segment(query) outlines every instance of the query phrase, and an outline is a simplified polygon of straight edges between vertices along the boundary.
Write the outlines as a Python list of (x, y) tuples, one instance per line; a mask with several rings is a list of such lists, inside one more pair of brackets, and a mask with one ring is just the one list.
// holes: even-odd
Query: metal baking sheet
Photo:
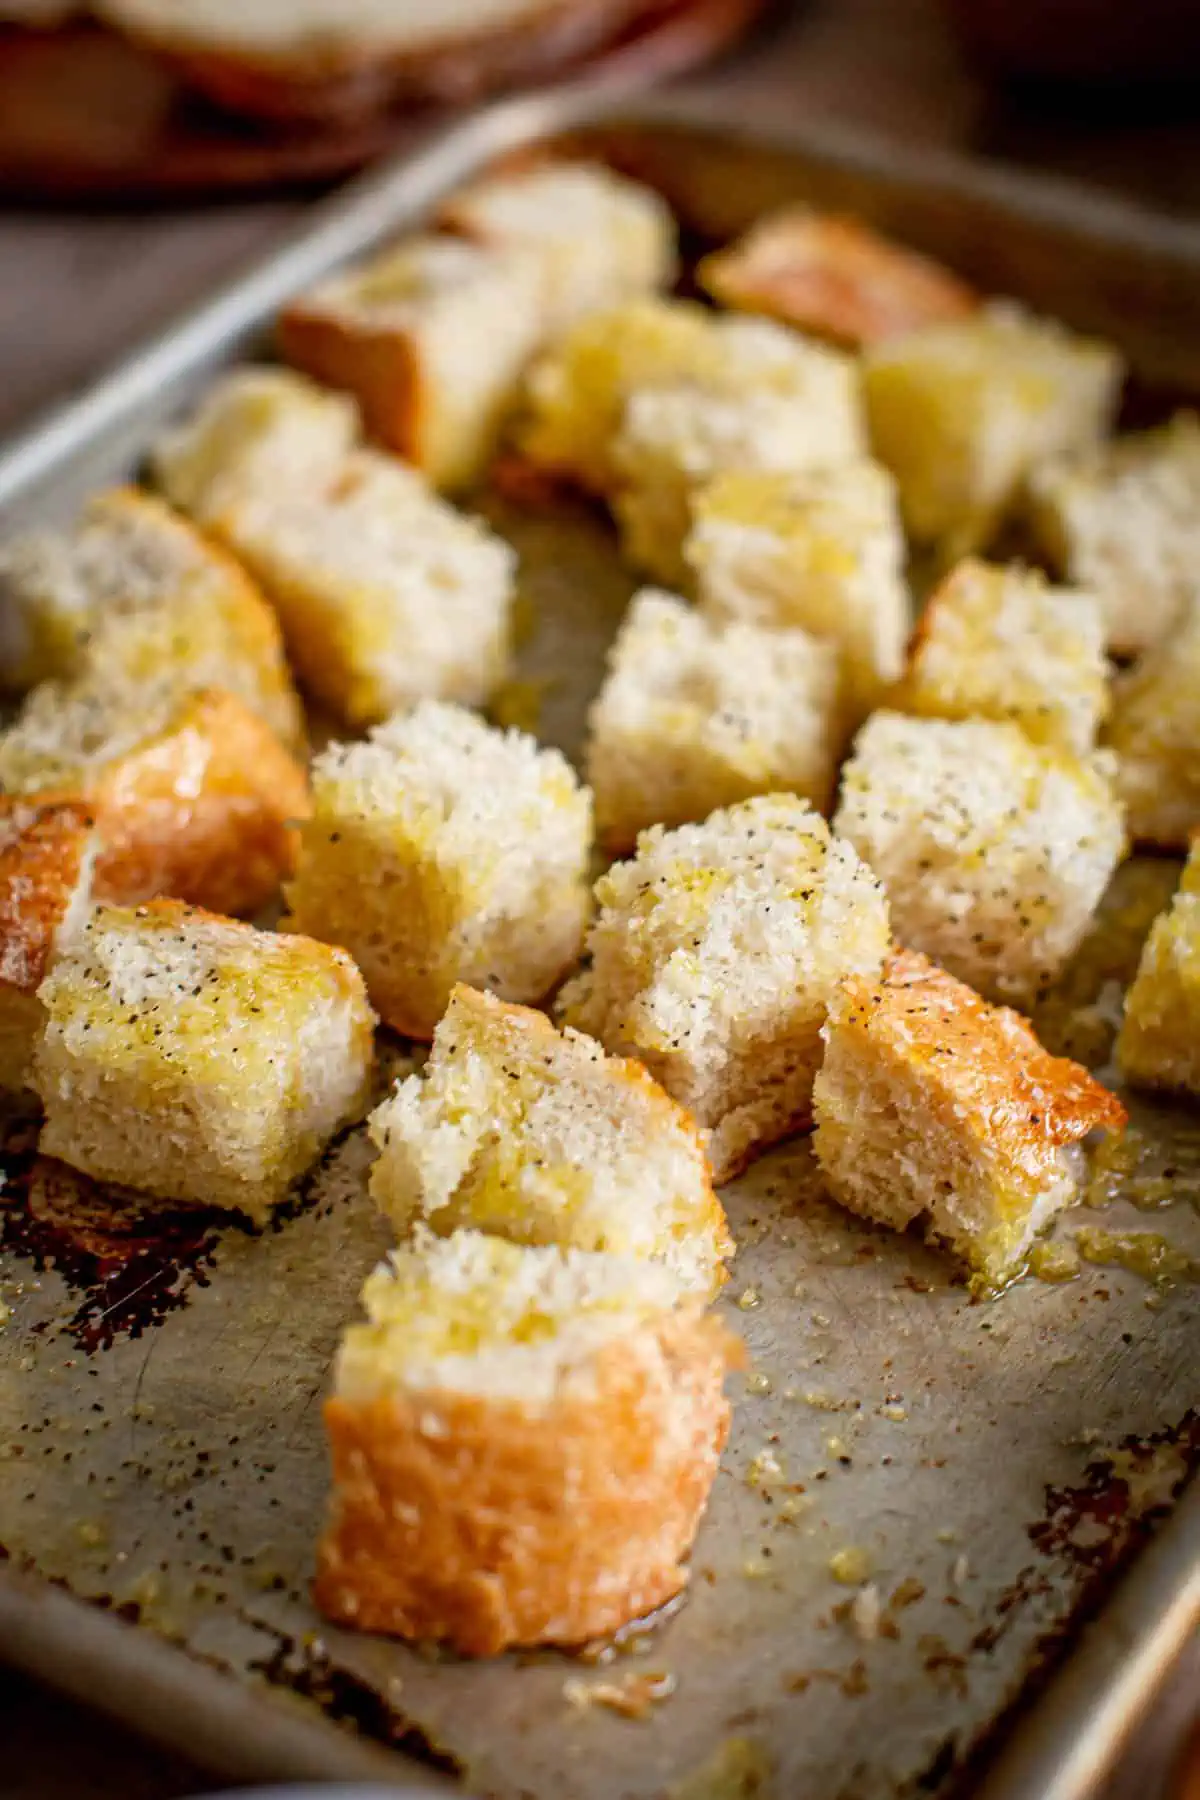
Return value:
[[(1132, 1141), (1058, 1235), (1104, 1230), (1115, 1265), (1082, 1261), (1071, 1281), (1026, 1280), (994, 1303), (975, 1304), (942, 1260), (911, 1239), (876, 1233), (824, 1203), (805, 1142), (776, 1151), (725, 1193), (740, 1250), (724, 1304), (752, 1352), (729, 1447), (697, 1545), (689, 1596), (672, 1617), (586, 1659), (539, 1653), (477, 1666), (324, 1626), (306, 1596), (327, 1478), (319, 1407), (336, 1338), (387, 1238), (365, 1197), (362, 1133), (340, 1140), (274, 1227), (257, 1237), (215, 1219), (131, 1209), (35, 1164), (32, 1131), (8, 1124), (0, 1266), (0, 1486), (0, 1647), (223, 1768), (256, 1774), (374, 1774), (434, 1788), (448, 1777), (502, 1800), (791, 1796), (828, 1800), (972, 1790), (996, 1742), (1005, 1746), (987, 1792), (1030, 1800), (1084, 1796), (1200, 1609), (1200, 1491), (1180, 1497), (1200, 1456), (1196, 1369), (1200, 1346), (1200, 1118), (1138, 1102)], [(230, 289), (0, 461), (0, 525), (65, 515), (88, 489), (133, 471), (152, 431), (222, 363), (254, 349), (284, 296), (397, 229), (491, 158), (557, 135), (659, 182), (699, 241), (739, 229), (766, 203), (802, 196), (864, 212), (986, 282), (1126, 341), (1151, 386), (1200, 394), (1200, 234), (1076, 192), (843, 141), (760, 142), (680, 98), (629, 114), (591, 98), (551, 97), (509, 105), (446, 135), (419, 161), (359, 185), (270, 263)], [(493, 500), (487, 508), (521, 549), (531, 631), (505, 704), (571, 753), (629, 587), (604, 524), (587, 512), (524, 517)], [(1098, 928), (1040, 1022), (1047, 1037), (1105, 1063), (1114, 995), (1175, 872), (1163, 863), (1128, 866)], [(1072, 1655), (1045, 1708), (1011, 1730), (1011, 1710), (1067, 1651)]]

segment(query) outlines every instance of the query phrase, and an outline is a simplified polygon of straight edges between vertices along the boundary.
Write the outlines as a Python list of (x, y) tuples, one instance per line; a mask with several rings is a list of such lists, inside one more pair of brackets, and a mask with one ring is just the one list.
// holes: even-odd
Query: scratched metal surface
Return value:
[[(940, 1259), (912, 1240), (876, 1234), (823, 1202), (805, 1143), (779, 1150), (726, 1192), (740, 1253), (724, 1304), (752, 1352), (730, 1444), (698, 1543), (688, 1602), (669, 1620), (599, 1666), (548, 1654), (471, 1667), (323, 1627), (306, 1596), (327, 1482), (319, 1405), (337, 1336), (386, 1237), (364, 1196), (365, 1142), (354, 1131), (335, 1147), (276, 1228), (257, 1238), (217, 1220), (169, 1218), (71, 1187), (35, 1162), (30, 1131), (8, 1127), (0, 1295), (12, 1312), (0, 1336), (0, 1538), (12, 1571), (32, 1570), (176, 1648), (163, 1662), (166, 1691), (201, 1663), (329, 1721), (413, 1752), (502, 1799), (769, 1794), (840, 1798), (948, 1791), (1024, 1684), (1169, 1506), (1200, 1453), (1194, 1370), (1200, 1345), (1200, 1121), (1182, 1110), (1138, 1105), (1131, 1151), (1096, 1182), (1097, 1207), (1071, 1216), (1061, 1239), (1088, 1225), (1110, 1233), (1105, 1256), (1158, 1254), (1160, 1276), (1083, 1261), (1063, 1284), (1029, 1279), (992, 1304), (973, 1304)], [(511, 706), (537, 711), (540, 734), (574, 752), (603, 655), (629, 590), (604, 527), (588, 515), (526, 519), (493, 503), (522, 552), (532, 625)], [(0, 469), (10, 516), (61, 511), (82, 488), (128, 469), (157, 418), (230, 341), (246, 342), (282, 284), (277, 270), (248, 305), (188, 330), (131, 407), (103, 395), (61, 464), (38, 444)], [(1174, 873), (1162, 863), (1125, 870), (1097, 932), (1041, 1021), (1047, 1037), (1105, 1064), (1112, 998)], [(375, 188), (288, 271), (298, 280), (379, 235), (488, 153), (520, 140), (540, 113), (511, 109), (503, 132), (451, 141), (422, 175)], [(643, 1691), (664, 1695), (633, 1719), (588, 1694), (635, 1707)], [(122, 1704), (136, 1721), (140, 1702), (131, 1677)], [(120, 1689), (122, 1638), (106, 1648)], [(857, 1586), (836, 1582), (830, 1563), (856, 1573)], [(937, 249), (935, 207), (924, 239)]]

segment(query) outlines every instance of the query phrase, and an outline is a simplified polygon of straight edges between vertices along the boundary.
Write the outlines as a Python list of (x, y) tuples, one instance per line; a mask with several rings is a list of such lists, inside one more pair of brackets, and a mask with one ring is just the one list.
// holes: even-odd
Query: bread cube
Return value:
[[(756, 385), (758, 374), (748, 368), (745, 388), (724, 394), (695, 381), (642, 388), (630, 395), (611, 452), (618, 483), (614, 506), (625, 553), (634, 565), (663, 581), (681, 587), (688, 578), (683, 545), (691, 524), (693, 495), (717, 473), (728, 470), (801, 470), (853, 460), (864, 448), (857, 396), (849, 366), (842, 356), (782, 332), (777, 326), (745, 324), (741, 329), (743, 345), (752, 333), (771, 333), (780, 355), (780, 372), (770, 385)], [(792, 367), (786, 379), (781, 374), (785, 354)]]
[(1169, 909), (1157, 916), (1144, 946), (1137, 975), (1126, 996), (1124, 1020), (1116, 1045), (1117, 1060), (1126, 1078), (1136, 1086), (1200, 1095), (1200, 838), (1193, 845), (1179, 889)]
[(762, 1150), (808, 1122), (825, 1012), (837, 984), (851, 974), (877, 976), (890, 942), (887, 905), (879, 883), (847, 844), (832, 837), (824, 820), (797, 797), (775, 793), (714, 813), (704, 823), (642, 833), (634, 859), (614, 865), (595, 886), (599, 912), (587, 938), (588, 963), (560, 994), (559, 1015), (616, 1054), (636, 1056), (706, 1131), (715, 1180), (727, 1179)]
[(209, 387), (192, 415), (166, 432), (151, 449), (150, 464), (155, 481), (171, 503), (203, 525), (211, 525), (249, 494), (290, 489), (300, 482), (319, 483), (334, 477), (361, 434), (358, 410), (352, 399), (317, 386), (301, 375), (281, 368), (251, 366), (232, 370)]
[(345, 953), (300, 937), (264, 932), (170, 900), (134, 908), (98, 907), (54, 965), (38, 991), (47, 1019), (35, 1051), (32, 1083), (45, 1108), (40, 1150), (97, 1179), (117, 1182), (170, 1202), (233, 1209), (260, 1223), (366, 1100), (373, 1057), (373, 1017), (359, 973)]
[(294, 822), (309, 810), (306, 772), (263, 721), (235, 696), (217, 689), (194, 692), (172, 674), (141, 686), (102, 661), (77, 682), (45, 682), (29, 696), (16, 722), (0, 735), (0, 793), (46, 802), (70, 800), (94, 815), (101, 844), (94, 877), (98, 897), (130, 902), (165, 894), (230, 913), (254, 913), (271, 899), (295, 858)]
[(1037, 745), (1012, 723), (982, 720), (942, 721), (879, 711), (862, 727), (842, 774), (841, 798), (833, 829), (854, 846), (886, 888), (897, 940), (926, 953), (988, 997), (1028, 1004), (1049, 985), (1081, 940), (1125, 848), (1121, 806), (1112, 789), (1112, 759), (1098, 752), (1085, 759), (1054, 745)]
[(382, 454), (359, 450), (348, 454), (335, 476), (320, 486), (300, 483), (249, 492), (212, 524), (257, 577), (279, 613), (292, 663), (305, 687), (347, 725), (363, 726), (380, 721), (398, 708), (428, 697), (480, 704), (504, 674), (515, 561), (512, 550), (487, 528), (436, 497), (415, 471)]
[(332, 745), (313, 764), (313, 818), (302, 827), (297, 873), (286, 891), (294, 927), (349, 950), (358, 962), (379, 1015), (397, 1030), (428, 1040), (459, 980), (490, 988), (506, 999), (538, 1001), (577, 958), (589, 906), (587, 876), (591, 842), (591, 800), (562, 756), (519, 731), (498, 731), (463, 709), (428, 702), (376, 729), (365, 742)]
[(457, 491), (473, 485), (486, 470), (524, 369), (546, 331), (542, 259), (528, 250), (491, 248), (445, 237), (423, 236), (404, 242), (367, 263), (328, 280), (284, 308), (279, 323), (279, 344), (286, 359), (313, 377), (355, 396), (370, 434), (421, 470), (437, 488)]
[(673, 826), (704, 818), (710, 811), (756, 795), (779, 791), (799, 794), (823, 812), (830, 809), (843, 739), (837, 648), (797, 630), (769, 631), (743, 624), (714, 625), (672, 595), (646, 590), (634, 598), (610, 654), (608, 675), (590, 714), (587, 773), (595, 799), (598, 832), (612, 852), (631, 850), (641, 830), (656, 823)]
[(714, 315), (690, 301), (643, 299), (588, 316), (533, 365), (526, 386), (526, 411), (517, 440), (530, 462), (605, 495), (622, 484), (613, 446), (633, 395), (646, 388), (696, 387), (716, 399), (744, 398), (750, 394), (777, 399), (811, 415), (795, 426), (808, 443), (826, 442), (832, 460), (850, 453), (863, 437), (857, 374), (850, 360), (771, 323)]
[(1200, 591), (1167, 636), (1114, 684), (1113, 711), (1105, 738), (1118, 760), (1117, 790), (1125, 806), (1129, 832), (1137, 842), (1163, 849), (1186, 850), (1192, 832), (1200, 825)]
[(919, 543), (937, 545), (947, 559), (986, 545), (1032, 467), (1043, 458), (1097, 442), (1109, 425), (1119, 391), (1123, 364), (1110, 345), (1073, 335), (1058, 323), (1031, 316), (1010, 305), (992, 304), (966, 320), (933, 326), (873, 348), (864, 359), (864, 388), (874, 454), (896, 475), (908, 530)]
[(830, 1192), (842, 1206), (900, 1231), (919, 1219), (929, 1237), (945, 1244), (988, 1286), (996, 1288), (1019, 1273), (1033, 1239), (1061, 1209), (1079, 1201), (1088, 1176), (1082, 1141), (1094, 1129), (1120, 1132), (1127, 1117), (1119, 1101), (1076, 1063), (1048, 1055), (1020, 1014), (989, 1003), (922, 955), (904, 950), (890, 961), (881, 980), (851, 978), (834, 995), (824, 1031), (824, 1059), (814, 1088), (815, 1154)]
[(688, 1582), (686, 1563), (730, 1424), (722, 1385), (741, 1345), (694, 1303), (681, 1305), (666, 1269), (628, 1257), (518, 1246), (465, 1230), (443, 1240), (421, 1234), (369, 1278), (362, 1297), (367, 1319), (345, 1332), (325, 1417), (332, 1450), (334, 1490), (330, 1521), (319, 1548), (315, 1598), (321, 1610), (340, 1625), (451, 1645), (464, 1655), (493, 1655), (511, 1645), (579, 1644), (614, 1631), (665, 1603)]
[(676, 226), (670, 209), (657, 193), (596, 163), (551, 163), (490, 175), (451, 196), (438, 215), (441, 227), (493, 248), (521, 248), (536, 252), (544, 267), (546, 324), (552, 333), (562, 331), (584, 316), (609, 305), (669, 287), (676, 273)]
[(1108, 665), (1104, 653), (1104, 623), (1099, 602), (1091, 594), (1049, 586), (1039, 573), (1018, 567), (988, 564), (971, 557), (959, 564), (930, 597), (919, 620), (897, 705), (911, 714), (950, 719), (986, 718), (1012, 721), (1037, 743), (1058, 744), (1083, 756), (1095, 746), (1098, 728), (1109, 711)]
[(911, 626), (911, 604), (904, 578), (905, 549), (892, 477), (877, 464), (860, 461), (798, 475), (737, 470), (718, 476), (693, 497), (693, 525), (683, 553), (695, 576), (702, 613), (717, 623), (739, 622), (770, 629), (800, 628), (841, 648), (845, 707), (853, 723), (860, 721), (901, 673)]
[(68, 803), (39, 804), (0, 798), (0, 1091), (21, 1092), (28, 1084), (33, 1048), (44, 1015), (36, 993), (59, 943), (69, 941), (87, 912), (96, 846), (92, 820), (84, 806)]
[(1161, 641), (1186, 603), (1200, 593), (1200, 420), (1193, 413), (1179, 413), (1163, 428), (1117, 438), (1044, 463), (1032, 471), (1029, 484), (1029, 516), (1037, 539), (1057, 573), (1099, 595), (1104, 608), (1108, 643), (1117, 654), (1135, 654)]
[(979, 305), (978, 296), (944, 266), (895, 242), (855, 218), (815, 213), (802, 206), (789, 206), (764, 215), (737, 241), (701, 260), (696, 274), (701, 286), (723, 306), (767, 316), (853, 348), (869, 346), (930, 325), (967, 316)]

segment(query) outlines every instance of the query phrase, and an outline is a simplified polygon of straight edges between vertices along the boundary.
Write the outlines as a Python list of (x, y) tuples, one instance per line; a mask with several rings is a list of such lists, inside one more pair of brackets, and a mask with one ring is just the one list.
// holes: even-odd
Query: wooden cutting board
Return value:
[[(230, 116), (193, 94), (154, 59), (102, 28), (84, 25), (40, 33), (0, 28), (0, 197), (9, 200), (136, 200), (142, 202), (324, 183), (346, 175), (404, 142), (421, 122), (437, 116), (435, 109), (408, 105), (358, 122), (308, 129), (274, 129)], [(555, 79), (599, 74), (635, 87), (670, 78), (711, 59), (735, 44), (766, 11), (771, 0), (679, 0), (579, 64), (554, 71)]]

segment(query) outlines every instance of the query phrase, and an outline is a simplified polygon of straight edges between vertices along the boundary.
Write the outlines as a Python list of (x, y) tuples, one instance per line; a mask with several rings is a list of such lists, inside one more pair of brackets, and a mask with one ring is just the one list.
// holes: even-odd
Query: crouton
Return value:
[(94, 874), (98, 897), (130, 902), (168, 894), (229, 913), (254, 913), (272, 897), (295, 858), (294, 822), (308, 811), (307, 775), (258, 715), (233, 695), (217, 690), (190, 691), (171, 675), (145, 685), (108, 679), (113, 672), (103, 663), (77, 682), (45, 682), (29, 696), (16, 722), (0, 735), (0, 793), (47, 803), (66, 800), (82, 804), (95, 818), (101, 845)]
[(993, 304), (968, 319), (930, 327), (874, 348), (864, 359), (864, 389), (874, 454), (896, 475), (908, 530), (919, 543), (937, 545), (946, 560), (986, 546), (1032, 467), (1044, 457), (1096, 443), (1108, 427), (1120, 387), (1122, 360), (1112, 346), (1073, 335), (1057, 323), (1028, 315), (1013, 306)]
[(983, 718), (1013, 721), (1037, 743), (1057, 744), (1082, 755), (1095, 747), (1098, 729), (1109, 710), (1108, 666), (1104, 655), (1104, 626), (1100, 603), (1091, 594), (1049, 586), (1040, 574), (1019, 567), (990, 564), (971, 558), (959, 564), (930, 597), (919, 620), (904, 679), (894, 704), (908, 713), (950, 719)]
[(968, 316), (979, 305), (978, 296), (944, 266), (895, 242), (853, 218), (818, 214), (802, 206), (789, 206), (761, 217), (739, 240), (702, 260), (696, 273), (701, 286), (723, 306), (765, 315), (853, 348), (863, 348), (927, 326)]
[(598, 831), (613, 853), (631, 850), (641, 830), (656, 823), (672, 826), (702, 819), (715, 808), (777, 790), (799, 794), (820, 811), (830, 810), (843, 737), (839, 697), (839, 651), (799, 630), (769, 631), (743, 624), (714, 625), (672, 595), (646, 590), (634, 598), (610, 653), (608, 675), (591, 711), (586, 773), (595, 798)]
[(671, 286), (677, 267), (675, 222), (669, 207), (652, 189), (623, 177), (596, 163), (550, 163), (489, 176), (452, 195), (437, 217), (442, 228), (493, 248), (535, 250), (544, 267), (546, 324), (551, 333), (560, 332), (591, 312)]
[(414, 1037), (429, 1038), (458, 980), (490, 988), (506, 999), (534, 1001), (546, 994), (577, 957), (589, 906), (587, 876), (591, 842), (591, 800), (560, 753), (515, 730), (500, 732), (462, 709), (429, 702), (375, 730), (366, 742), (332, 745), (313, 764), (314, 817), (303, 827), (296, 878), (286, 888), (292, 923), (299, 930), (349, 949), (364, 973), (373, 1004), (386, 1023)]
[(286, 663), (276, 617), (252, 581), (230, 557), (156, 497), (128, 487), (102, 493), (90, 500), (78, 522), (66, 533), (32, 533), (0, 549), (0, 611), (13, 637), (11, 669), (22, 677), (20, 685), (80, 674), (98, 655), (118, 661), (131, 682), (151, 680), (168, 664), (186, 668), (192, 686), (221, 686), (245, 699), (290, 747), (300, 747), (304, 734), (302, 715)]
[(493, 532), (436, 497), (414, 470), (382, 454), (358, 450), (347, 455), (334, 477), (318, 487), (303, 482), (248, 491), (211, 525), (255, 574), (278, 611), (292, 663), (306, 688), (348, 725), (365, 726), (425, 697), (480, 704), (502, 677), (507, 657), (515, 556)]
[(1143, 949), (1138, 971), (1126, 997), (1124, 1018), (1116, 1047), (1117, 1060), (1126, 1078), (1136, 1086), (1200, 1095), (1200, 842), (1195, 841), (1172, 905), (1155, 920)]
[(1112, 790), (1112, 759), (1098, 752), (1084, 759), (1058, 747), (1036, 745), (1015, 725), (991, 720), (942, 721), (879, 711), (862, 727), (842, 774), (841, 798), (833, 829), (849, 841), (884, 883), (898, 940), (929, 955), (990, 998), (1029, 1003), (1050, 983), (1082, 939), (1112, 873), (1125, 853), (1122, 810)]
[(517, 392), (523, 369), (545, 334), (542, 259), (526, 249), (494, 249), (450, 238), (424, 236), (408, 240), (367, 263), (327, 281), (284, 308), (279, 323), (279, 345), (287, 360), (317, 379), (354, 395), (370, 434), (420, 469), (437, 488), (458, 491), (473, 485), (484, 472)]
[(923, 956), (906, 950), (891, 960), (881, 980), (849, 979), (833, 997), (824, 1031), (824, 1059), (814, 1087), (814, 1150), (832, 1197), (856, 1213), (902, 1231), (918, 1219), (929, 1237), (945, 1244), (989, 1286), (997, 1286), (1019, 1273), (1029, 1246), (1057, 1212), (1079, 1200), (1088, 1174), (1081, 1141), (1096, 1128), (1120, 1132), (1127, 1117), (1119, 1101), (1076, 1063), (1047, 1054), (1022, 1016), (988, 1002)]
[(492, 1655), (511, 1645), (583, 1643), (648, 1614), (687, 1584), (686, 1558), (708, 1496), (730, 1421), (722, 1384), (741, 1346), (718, 1321), (679, 1303), (668, 1271), (633, 1258), (518, 1246), (465, 1230), (443, 1240), (421, 1235), (369, 1278), (362, 1297), (368, 1319), (345, 1333), (325, 1417), (332, 1448), (334, 1488), (330, 1522), (319, 1548), (315, 1598), (321, 1612), (342, 1625), (449, 1644), (465, 1655)]
[(1114, 684), (1113, 713), (1105, 737), (1118, 759), (1117, 790), (1125, 806), (1129, 832), (1135, 841), (1161, 849), (1186, 850), (1191, 834), (1200, 823), (1200, 590), (1165, 638)]
[(833, 839), (823, 819), (795, 796), (771, 795), (714, 813), (702, 824), (642, 833), (634, 859), (614, 866), (596, 884), (598, 913), (587, 940), (588, 963), (560, 994), (559, 1015), (618, 1054), (636, 1056), (706, 1131), (715, 1180), (725, 1180), (772, 1143), (808, 1122), (825, 1012), (835, 986), (850, 974), (877, 976), (889, 944), (888, 908), (879, 884), (848, 844)]
[(618, 483), (614, 506), (626, 555), (635, 566), (671, 585), (682, 586), (689, 576), (683, 546), (691, 524), (693, 495), (717, 473), (729, 470), (799, 471), (853, 460), (864, 448), (857, 400), (844, 358), (798, 339), (787, 342), (780, 333), (780, 345), (794, 361), (792, 376), (773, 387), (757, 386), (752, 371), (743, 391), (722, 394), (693, 381), (638, 389), (629, 398), (610, 454)]
[(46, 1109), (40, 1150), (95, 1178), (120, 1183), (167, 1201), (225, 1208), (260, 1222), (366, 1100), (373, 1055), (373, 1019), (360, 976), (347, 955), (304, 938), (265, 932), (169, 900), (134, 908), (98, 907), (54, 964), (38, 992), (47, 1018), (35, 1051), (32, 1084)]
[(571, 1030), (559, 1034), (543, 1015), (461, 986), (454, 990), (423, 1073), (406, 1078), (371, 1116), (368, 1129), (381, 1154), (371, 1174), (371, 1193), (402, 1235), (422, 1221), (443, 1235), (462, 1227), (483, 1230), (512, 1241), (649, 1258), (669, 1268), (678, 1287), (710, 1295), (724, 1278), (723, 1262), (734, 1249), (693, 1120), (662, 1091), (639, 1064), (608, 1057), (594, 1041)]
[(695, 572), (701, 611), (715, 622), (739, 622), (771, 629), (798, 628), (837, 644), (842, 652), (844, 699), (851, 722), (857, 724), (901, 673), (911, 626), (911, 603), (903, 575), (905, 551), (893, 481), (879, 465), (861, 461), (803, 474), (737, 471), (720, 475), (693, 497), (693, 527), (685, 547), (685, 559)]
[(212, 523), (249, 494), (291, 489), (301, 482), (318, 483), (334, 477), (361, 434), (358, 410), (352, 399), (329, 391), (286, 369), (253, 366), (235, 369), (208, 388), (192, 416), (168, 430), (151, 449), (150, 466), (155, 482), (172, 504), (204, 526)]
[(0, 798), (0, 1091), (21, 1092), (28, 1084), (33, 1047), (43, 1016), (36, 994), (57, 947), (78, 930), (88, 906), (96, 846), (92, 818), (83, 806), (67, 803), (44, 805)]
[(612, 449), (631, 397), (640, 390), (692, 384), (715, 398), (774, 395), (812, 412), (805, 422), (809, 443), (825, 437), (833, 459), (850, 453), (850, 446), (863, 440), (857, 374), (850, 360), (769, 322), (717, 316), (690, 301), (642, 299), (596, 313), (581, 321), (532, 366), (527, 382), (525, 412), (518, 430), (518, 443), (527, 460), (603, 495), (621, 484)]
[(1161, 641), (1185, 603), (1200, 595), (1200, 419), (1193, 413), (1179, 413), (1164, 428), (1120, 437), (1041, 464), (1030, 473), (1029, 515), (1037, 540), (1058, 574), (1098, 595), (1104, 606), (1108, 644), (1117, 654), (1135, 654)]

